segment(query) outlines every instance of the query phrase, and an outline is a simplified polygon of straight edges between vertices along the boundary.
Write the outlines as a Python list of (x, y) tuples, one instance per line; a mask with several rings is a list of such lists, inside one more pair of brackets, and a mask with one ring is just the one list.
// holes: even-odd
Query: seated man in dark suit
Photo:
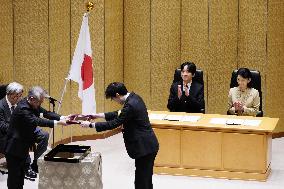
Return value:
[[(2, 99), (0, 101), (0, 152), (4, 154), (4, 148), (6, 141), (8, 128), (10, 120), (11, 115), (17, 104), (22, 98), (23, 90), (23, 86), (20, 84), (15, 82), (11, 82), (6, 88), (6, 96)], [(36, 162), (37, 158), (47, 149), (48, 137), (48, 133), (47, 133), (41, 130), (43, 129), (37, 128), (35, 133), (37, 138), (38, 147), (35, 151), (34, 156), (35, 161), (33, 162)], [(37, 176), (36, 172), (32, 170), (30, 166), (31, 160), (30, 156), (28, 156), (26, 162), (25, 172), (25, 176), (28, 178), (36, 178)]]
[[(22, 189), (24, 184), (24, 173), (26, 160), (29, 153), (29, 148), (37, 141), (37, 137), (35, 133), (37, 126), (50, 127), (52, 128), (58, 124), (65, 125), (66, 121), (62, 120), (58, 114), (44, 110), (41, 106), (44, 100), (44, 98), (48, 96), (45, 90), (40, 87), (34, 87), (29, 91), (27, 99), (26, 97), (18, 103), (10, 118), (10, 124), (8, 130), (6, 146), (5, 151), (5, 155), (7, 162), (8, 172), (8, 176), (7, 185), (9, 189)], [(40, 115), (42, 115), (45, 119), (40, 118)]]
[(170, 93), (167, 106), (168, 109), (173, 112), (181, 112), (196, 113), (200, 113), (202, 108), (203, 109), (205, 108), (204, 95), (204, 86), (199, 83), (192, 80), (196, 71), (196, 67), (194, 63), (190, 62), (186, 62), (181, 65), (181, 73), (182, 81), (173, 83), (170, 89)]
[(122, 131), (126, 149), (128, 154), (131, 158), (135, 159), (135, 189), (153, 189), (152, 179), (154, 162), (156, 156), (158, 151), (159, 146), (158, 141), (150, 123), (146, 106), (142, 98), (138, 95), (133, 92), (129, 93), (123, 83), (115, 82), (108, 85), (106, 89), (105, 94), (106, 98), (109, 98), (122, 105), (123, 105), (122, 111), (118, 111), (105, 113), (94, 114), (92, 118), (105, 118), (107, 122), (99, 122), (93, 123), (86, 121), (81, 123), (83, 127), (91, 128), (95, 128), (97, 132), (114, 129), (122, 125), (123, 123), (123, 127)]

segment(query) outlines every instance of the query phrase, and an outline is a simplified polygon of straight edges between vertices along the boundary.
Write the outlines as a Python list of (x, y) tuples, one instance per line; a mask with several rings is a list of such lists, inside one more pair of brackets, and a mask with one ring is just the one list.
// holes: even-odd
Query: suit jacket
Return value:
[(260, 99), (258, 90), (257, 90), (253, 88), (248, 88), (244, 91), (243, 92), (238, 88), (240, 87), (235, 87), (230, 89), (228, 97), (228, 110), (230, 114), (235, 114), (235, 109), (233, 105), (236, 102), (242, 102), (243, 105), (244, 103), (244, 112), (240, 115), (247, 115), (254, 116), (258, 113), (260, 105)]
[(179, 81), (172, 84), (168, 101), (167, 107), (170, 111), (175, 112), (181, 112), (196, 113), (200, 113), (202, 108), (203, 109), (205, 108), (204, 93), (204, 86), (197, 82), (192, 81), (190, 89), (189, 92), (189, 96), (186, 96), (184, 90), (180, 99), (178, 97), (178, 85), (183, 85), (183, 81)]
[(6, 143), (7, 133), (9, 125), (11, 114), (11, 112), (8, 104), (5, 97), (0, 100), (0, 153), (4, 153), (4, 148)]
[(155, 134), (152, 128), (150, 123), (146, 106), (142, 98), (134, 93), (130, 93), (125, 102), (120, 114), (118, 115), (118, 111), (105, 113), (105, 118), (107, 122), (99, 122), (95, 123), (96, 130), (99, 132), (101, 131), (110, 130), (118, 127), (123, 124), (123, 131), (122, 129), (124, 141), (128, 155), (134, 159), (153, 153), (157, 153), (159, 148), (159, 144)]
[[(24, 158), (28, 155), (29, 147), (35, 143), (36, 136), (35, 136), (34, 132), (37, 126), (50, 127), (52, 128), (54, 125), (54, 120), (60, 120), (60, 116), (55, 113), (47, 111), (41, 107), (37, 109), (33, 109), (28, 102), (26, 98), (17, 104), (17, 106), (11, 115), (10, 124), (8, 129), (7, 142), (5, 150), (6, 154), (12, 155), (20, 158)], [(40, 118), (40, 113), (42, 113), (44, 118), (48, 119), (44, 119)]]

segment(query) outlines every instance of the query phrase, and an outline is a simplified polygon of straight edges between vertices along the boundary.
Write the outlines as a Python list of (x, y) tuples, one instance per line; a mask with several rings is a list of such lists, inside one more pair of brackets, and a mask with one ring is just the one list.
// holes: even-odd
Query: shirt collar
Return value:
[(192, 83), (192, 81), (188, 83), (187, 86), (190, 87)]
[[(192, 84), (192, 80), (191, 82), (187, 84), (188, 89), (190, 89), (190, 88)], [(184, 85), (182, 85), (183, 87), (183, 91), (184, 89)], [(183, 84), (183, 83), (182, 82), (182, 84)]]
[(124, 100), (124, 103), (128, 97), (130, 94), (131, 93), (127, 93), (127, 94), (123, 96)]

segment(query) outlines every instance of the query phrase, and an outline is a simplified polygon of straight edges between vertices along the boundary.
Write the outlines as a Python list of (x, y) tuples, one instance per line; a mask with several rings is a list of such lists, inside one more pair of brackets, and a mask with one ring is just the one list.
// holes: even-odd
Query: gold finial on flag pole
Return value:
[(93, 9), (94, 5), (94, 3), (89, 1), (90, 2), (86, 3), (87, 12), (88, 12)]

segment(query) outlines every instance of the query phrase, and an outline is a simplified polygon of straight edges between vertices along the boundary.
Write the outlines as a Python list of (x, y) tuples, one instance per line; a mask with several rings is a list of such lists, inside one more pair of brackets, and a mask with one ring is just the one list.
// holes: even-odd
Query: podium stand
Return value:
[(79, 163), (73, 163), (57, 162), (45, 161), (42, 156), (38, 159), (39, 173), (39, 184), (38, 188), (41, 189), (60, 189), (58, 188), (67, 189), (76, 189), (80, 188), (85, 189), (103, 189), (102, 178), (102, 163), (101, 154), (97, 152), (91, 153), (87, 156)]

